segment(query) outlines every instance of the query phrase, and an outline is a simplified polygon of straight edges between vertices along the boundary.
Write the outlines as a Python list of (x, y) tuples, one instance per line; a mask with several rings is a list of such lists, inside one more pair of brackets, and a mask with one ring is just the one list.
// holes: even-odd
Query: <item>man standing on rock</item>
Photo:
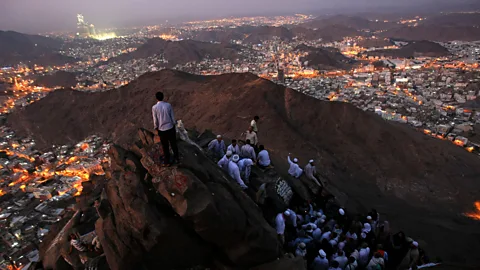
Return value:
[(176, 122), (174, 117), (174, 113), (172, 107), (169, 103), (163, 101), (165, 95), (161, 92), (157, 92), (156, 95), (157, 103), (152, 108), (152, 113), (153, 117), (154, 127), (158, 134), (160, 138), (164, 154), (164, 165), (168, 166), (171, 165), (170, 155), (170, 151), (169, 147), (170, 145), (174, 154), (174, 158), (175, 162), (179, 162), (179, 156), (178, 149), (176, 141), (176, 132), (175, 128)]

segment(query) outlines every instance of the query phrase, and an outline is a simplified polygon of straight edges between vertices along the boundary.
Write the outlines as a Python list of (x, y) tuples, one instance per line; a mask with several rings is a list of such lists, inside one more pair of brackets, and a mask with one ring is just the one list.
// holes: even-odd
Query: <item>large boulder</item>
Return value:
[(136, 155), (117, 146), (113, 146), (109, 153), (112, 159), (111, 172), (112, 177), (106, 185), (105, 189), (110, 207), (111, 211), (98, 220), (96, 226), (96, 231), (111, 269), (138, 269), (144, 267), (148, 269), (165, 269), (184, 268), (202, 264), (210, 258), (211, 247), (205, 243), (168, 207), (159, 195), (144, 182), (146, 172)]
[(281, 248), (277, 240), (276, 232), (266, 221), (260, 209), (247, 194), (242, 191), (239, 186), (214, 163), (195, 145), (183, 142), (179, 143), (182, 161), (180, 165), (171, 167), (161, 167), (158, 162), (162, 150), (159, 144), (151, 143), (154, 139), (148, 139), (154, 135), (144, 130), (141, 142), (145, 142), (138, 151), (142, 154), (141, 163), (152, 177), (151, 183), (156, 191), (162, 195), (177, 214), (192, 227), (195, 231), (205, 242), (215, 246), (229, 262), (236, 266), (249, 267), (275, 260), (278, 256)]

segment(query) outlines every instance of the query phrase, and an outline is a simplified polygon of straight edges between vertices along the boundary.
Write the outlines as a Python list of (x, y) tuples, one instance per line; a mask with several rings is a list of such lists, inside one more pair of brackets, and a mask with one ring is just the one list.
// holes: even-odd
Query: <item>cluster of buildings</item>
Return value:
[(20, 139), (9, 129), (3, 126), (0, 129), (0, 173), (2, 177), (0, 184), (0, 252), (6, 256), (0, 259), (0, 269), (6, 269), (13, 263), (18, 267), (22, 267), (39, 260), (38, 247), (53, 225), (75, 210), (76, 197), (82, 193), (85, 182), (89, 182), (91, 175), (104, 175), (103, 166), (109, 162), (106, 152), (108, 148), (108, 142), (97, 136), (91, 136), (73, 146), (66, 145), (56, 146), (49, 152), (41, 152), (35, 149), (35, 142), (27, 138)]

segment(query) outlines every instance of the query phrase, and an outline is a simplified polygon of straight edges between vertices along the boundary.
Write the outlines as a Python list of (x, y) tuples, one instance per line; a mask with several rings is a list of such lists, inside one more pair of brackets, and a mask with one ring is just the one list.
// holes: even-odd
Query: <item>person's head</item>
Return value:
[(264, 150), (264, 148), (265, 150), (264, 145), (260, 145), (259, 148), (260, 151)]
[(355, 263), (356, 260), (354, 256), (350, 256), (348, 259), (348, 263), (351, 264)]
[(418, 248), (419, 244), (417, 243), (419, 242), (413, 241), (411, 245), (411, 247), (415, 249)]
[(331, 263), (331, 266), (334, 268), (338, 268), (339, 266), (339, 262), (335, 260), (334, 259)]
[(341, 250), (338, 250), (337, 255), (339, 256), (343, 256), (344, 254), (345, 253)]
[(156, 95), (155, 94), (157, 100), (159, 101), (163, 101), (164, 97), (164, 94), (161, 92), (157, 92)]
[(77, 239), (77, 238), (76, 234), (72, 233), (69, 235), (69, 240)]
[(294, 158), (293, 161), (294, 163), (298, 163), (298, 159), (296, 158)]
[(253, 132), (253, 128), (254, 127), (250, 126), (249, 125), (248, 130), (250, 133)]
[(232, 151), (227, 151), (226, 153), (226, 157), (229, 158), (233, 155)]
[(376, 258), (380, 258), (381, 256), (382, 255), (378, 252), (375, 252), (374, 257)]
[(362, 248), (367, 248), (368, 246), (369, 245), (365, 242), (364, 241), (361, 245)]
[(219, 141), (223, 140), (222, 139), (222, 135), (217, 135), (216, 139)]
[(247, 146), (248, 145), (252, 144), (251, 143), (251, 142), (248, 138), (246, 141)]
[(306, 248), (306, 244), (304, 242), (300, 242), (302, 243), (299, 243), (298, 247), (303, 250), (307, 249)]
[(237, 145), (237, 140), (235, 139), (232, 140), (232, 145), (235, 146)]
[(319, 250), (319, 255), (321, 258), (325, 258), (326, 256), (326, 252), (322, 249)]
[(309, 163), (313, 166), (314, 164), (314, 160), (312, 159), (308, 161), (310, 162)]
[(258, 122), (260, 118), (258, 117), (260, 116), (254, 116), (254, 120), (257, 122)]
[(239, 155), (235, 154), (234, 156), (233, 154), (232, 161), (236, 163), (240, 160), (240, 159)]

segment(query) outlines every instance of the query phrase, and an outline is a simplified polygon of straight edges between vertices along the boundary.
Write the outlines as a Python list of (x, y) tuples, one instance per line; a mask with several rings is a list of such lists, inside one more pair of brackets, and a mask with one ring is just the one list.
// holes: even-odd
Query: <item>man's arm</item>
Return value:
[(289, 164), (292, 165), (292, 162), (289, 155), (287, 158)]
[(159, 122), (157, 118), (157, 116), (155, 110), (155, 106), (152, 107), (152, 112), (154, 127), (155, 130), (158, 130), (159, 127), (158, 126)]
[(252, 148), (251, 147), (252, 157), (253, 155), (253, 160), (256, 160), (256, 154), (254, 149)]

